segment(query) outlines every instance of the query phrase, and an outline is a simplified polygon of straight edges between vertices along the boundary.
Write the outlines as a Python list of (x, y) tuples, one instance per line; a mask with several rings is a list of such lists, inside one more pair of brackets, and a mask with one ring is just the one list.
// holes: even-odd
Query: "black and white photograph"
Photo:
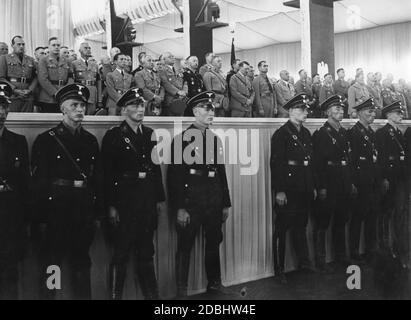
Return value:
[(99, 300), (132, 300), (144, 309), (146, 319), (214, 319), (219, 318), (260, 319), (272, 300), (411, 300), (411, 0), (0, 0), (0, 300)]

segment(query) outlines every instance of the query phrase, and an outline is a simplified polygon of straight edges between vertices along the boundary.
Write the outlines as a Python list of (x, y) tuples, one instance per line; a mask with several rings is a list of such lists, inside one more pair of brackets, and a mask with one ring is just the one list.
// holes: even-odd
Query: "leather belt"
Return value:
[[(367, 161), (368, 161), (368, 158), (366, 157), (361, 157), (360, 156), (359, 161), (364, 161), (362, 162)], [(377, 158), (375, 157), (373, 157), (372, 162), (375, 163), (377, 162)]]
[(405, 156), (395, 157), (396, 156), (391, 156), (387, 159), (390, 161), (405, 161)]
[(61, 86), (63, 86), (67, 84), (67, 81), (65, 80), (50, 80), (51, 84)]
[(288, 163), (289, 166), (299, 166), (308, 167), (310, 165), (310, 161), (309, 160), (301, 161), (289, 160)]
[(327, 164), (328, 166), (337, 167), (344, 167), (348, 165), (346, 160), (341, 160), (343, 161), (328, 161)]
[(82, 85), (89, 86), (96, 86), (96, 81), (92, 80), (82, 80), (80, 81), (79, 81)]
[(208, 170), (202, 170), (194, 169), (190, 169), (189, 174), (192, 175), (200, 176), (205, 177), (205, 176), (209, 178), (215, 178), (217, 174), (216, 171)]
[(58, 186), (65, 187), (69, 187), (82, 189), (87, 188), (87, 182), (83, 180), (70, 180), (62, 179), (58, 179), (53, 182), (53, 185)]
[(7, 80), (13, 83), (20, 83), (24, 84), (27, 83), (31, 83), (32, 79), (29, 79), (25, 77), (15, 78), (17, 77), (8, 77)]

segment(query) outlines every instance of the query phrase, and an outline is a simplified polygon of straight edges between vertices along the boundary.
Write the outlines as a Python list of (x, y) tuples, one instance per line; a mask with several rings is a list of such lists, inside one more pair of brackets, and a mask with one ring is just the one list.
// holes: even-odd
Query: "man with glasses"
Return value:
[(207, 292), (212, 293), (228, 293), (221, 284), (220, 245), (223, 240), (222, 226), (229, 216), (229, 210), (231, 204), (223, 153), (222, 142), (210, 129), (214, 116), (215, 109), (213, 105), (215, 94), (208, 91), (193, 97), (188, 103), (188, 108), (192, 109), (196, 121), (187, 130), (175, 137), (172, 144), (172, 160), (168, 170), (168, 182), (171, 210), (175, 215), (178, 238), (176, 261), (177, 295), (181, 299), (187, 296), (189, 268), (191, 252), (197, 235), (201, 227), (203, 227), (205, 238), (205, 267), (208, 281)]
[[(61, 270), (63, 261), (67, 260), (73, 296), (74, 299), (85, 300), (91, 299), (91, 289), (90, 276), (91, 262), (89, 251), (94, 235), (95, 222), (101, 209), (101, 192), (102, 180), (99, 147), (96, 137), (82, 127), (90, 91), (83, 85), (72, 84), (64, 87), (56, 93), (56, 99), (63, 115), (63, 120), (58, 126), (39, 135), (34, 143), (32, 151), (32, 166), (36, 204), (37, 220), (46, 224), (44, 258), (41, 274), (44, 279), (41, 289), (41, 298), (46, 299), (54, 299), (57, 291), (47, 286), (48, 266), (58, 266)], [(67, 287), (63, 286), (63, 294), (67, 295)]]
[(38, 82), (36, 74), (36, 65), (34, 59), (25, 54), (25, 40), (20, 36), (16, 36), (11, 40), (13, 51), (11, 54), (4, 55), (0, 57), (0, 78), (9, 82), (13, 89), (13, 94), (11, 99), (10, 112), (33, 112), (34, 96), (34, 92), (37, 86)]

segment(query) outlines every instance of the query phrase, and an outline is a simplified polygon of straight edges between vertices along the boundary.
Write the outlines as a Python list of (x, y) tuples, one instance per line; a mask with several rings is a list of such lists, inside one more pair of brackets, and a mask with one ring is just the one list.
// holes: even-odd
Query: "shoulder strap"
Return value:
[(87, 176), (86, 175), (75, 161), (70, 153), (56, 134), (52, 129), (49, 133), (50, 136), (54, 138), (54, 139), (58, 144), (64, 152), (70, 161), (78, 172), (82, 177), (85, 180), (87, 180)]
[(396, 136), (394, 131), (391, 129), (390, 128), (389, 132), (391, 136), (394, 140), (400, 149), (401, 153), (401, 154), (405, 155), (405, 153), (404, 149), (402, 145)]
[(332, 136), (331, 132), (329, 131), (332, 130), (328, 128), (324, 128), (326, 133), (330, 138), (331, 139), (333, 144), (344, 153), (345, 156), (347, 156), (346, 150), (341, 146), (336, 138)]
[(299, 139), (297, 135), (293, 134), (289, 128), (287, 127), (289, 126), (285, 126), (285, 128), (294, 141), (296, 141), (296, 142), (304, 152), (307, 155), (305, 156), (310, 156), (309, 152), (307, 150), (304, 146), (302, 142)]

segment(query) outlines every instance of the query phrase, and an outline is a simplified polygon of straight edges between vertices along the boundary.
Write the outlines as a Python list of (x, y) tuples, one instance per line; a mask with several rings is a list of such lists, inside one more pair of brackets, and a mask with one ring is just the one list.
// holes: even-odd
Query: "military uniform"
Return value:
[[(199, 94), (205, 91), (205, 88), (202, 76), (199, 73), (187, 68), (184, 72), (183, 75), (184, 84), (188, 86), (188, 91), (187, 98), (190, 99)], [(184, 116), (189, 117), (193, 117), (192, 110), (190, 109), (186, 109)]]
[[(165, 198), (160, 165), (153, 163), (151, 154), (156, 147), (157, 141), (152, 141), (153, 129), (141, 125), (135, 133), (125, 120), (121, 125), (108, 131), (103, 139), (102, 150), (105, 173), (105, 198), (107, 207), (113, 207), (118, 210), (120, 221), (115, 231), (114, 242), (114, 254), (110, 268), (110, 299), (121, 299), (126, 274), (128, 258), (131, 250), (136, 257), (136, 268), (135, 275), (139, 282), (145, 299), (159, 299), (153, 260), (154, 253), (153, 234), (157, 226), (157, 203), (164, 202)], [(123, 106), (128, 102), (137, 100), (143, 93), (139, 89), (137, 98), (134, 90), (130, 90), (119, 100), (119, 105)]]
[(102, 104), (102, 86), (98, 69), (97, 63), (93, 62), (89, 62), (81, 58), (72, 62), (74, 77), (76, 83), (80, 83), (88, 88), (90, 92), (90, 98), (88, 102), (87, 111), (87, 115), (94, 115), (96, 111), (96, 106)]
[(52, 113), (59, 113), (60, 111), (55, 98), (55, 95), (59, 89), (66, 85), (73, 76), (73, 71), (71, 63), (64, 58), (60, 57), (57, 59), (50, 55), (51, 56), (44, 57), (39, 61), (38, 79), (40, 86), (39, 99), (39, 105), (43, 112)]
[[(326, 190), (326, 199), (316, 198), (314, 214), (314, 242), (315, 246), (317, 267), (322, 268), (326, 267), (326, 253), (325, 249), (326, 241), (326, 233), (333, 217), (332, 236), (332, 241), (334, 248), (336, 261), (340, 263), (346, 262), (345, 237), (345, 227), (349, 217), (349, 205), (352, 188), (352, 169), (349, 154), (349, 144), (347, 131), (341, 127), (337, 130), (328, 120), (320, 129), (313, 134), (316, 174), (318, 178), (317, 183), (317, 190)], [(341, 96), (333, 96), (327, 100), (322, 104), (321, 109), (325, 112), (331, 107), (336, 106), (345, 107)]]
[[(192, 124), (188, 129), (174, 139), (172, 145), (172, 162), (168, 170), (168, 184), (169, 196), (172, 212), (176, 212), (180, 209), (185, 209), (191, 217), (188, 225), (184, 227), (177, 225), (177, 233), (178, 237), (177, 244), (176, 267), (177, 286), (179, 295), (186, 296), (187, 292), (190, 259), (191, 251), (201, 225), (204, 231), (206, 244), (205, 251), (205, 266), (209, 290), (221, 283), (221, 273), (219, 247), (223, 240), (222, 226), (223, 222), (223, 209), (231, 207), (231, 203), (224, 162), (222, 144), (221, 140), (208, 129), (203, 132)], [(201, 101), (207, 101), (211, 104), (214, 97), (212, 93), (207, 98), (208, 91), (190, 100), (188, 105), (190, 109)], [(186, 148), (192, 148), (193, 152), (191, 155), (197, 160), (192, 164), (186, 162), (183, 155)], [(197, 137), (197, 141), (186, 141), (182, 139), (188, 134), (188, 138), (193, 135)], [(180, 150), (174, 150), (176, 144), (182, 146)], [(199, 144), (194, 147), (193, 142)], [(211, 143), (207, 145), (207, 141)]]
[(163, 115), (170, 116), (182, 116), (184, 112), (186, 105), (186, 98), (178, 95), (178, 91), (183, 91), (188, 92), (188, 87), (184, 85), (183, 74), (178, 72), (171, 66), (165, 66), (164, 70), (160, 73), (161, 83), (165, 90), (165, 98), (164, 102)]
[(347, 118), (348, 116), (348, 90), (350, 86), (350, 83), (347, 81), (343, 79), (337, 79), (334, 83), (334, 90), (335, 94), (340, 96), (343, 98), (345, 107), (344, 110), (344, 118)]
[[(247, 77), (238, 72), (238, 73), (232, 76), (230, 82), (230, 89), (231, 93), (230, 108), (232, 117), (251, 117), (252, 107), (253, 102), (255, 97), (255, 93), (251, 83)], [(251, 105), (247, 105), (247, 100), (251, 100)]]
[(119, 69), (112, 72), (107, 74), (106, 83), (108, 98), (106, 108), (108, 109), (109, 115), (120, 115), (120, 110), (117, 105), (117, 102), (123, 94), (129, 90), (133, 85), (134, 81), (132, 76), (123, 71), (123, 75)]
[(225, 77), (220, 70), (219, 72), (213, 68), (207, 71), (206, 71), (203, 77), (205, 88), (208, 91), (213, 91), (215, 94), (215, 99), (214, 103), (216, 107), (215, 114), (218, 117), (222, 117), (226, 116), (226, 112), (228, 112), (229, 107), (228, 90), (228, 86)]
[(277, 112), (277, 105), (275, 89), (267, 75), (258, 75), (254, 80), (252, 84), (255, 93), (254, 106), (254, 116), (259, 117), (272, 118), (276, 116)]
[(12, 86), (13, 90), (29, 90), (29, 93), (25, 96), (21, 96), (15, 93), (11, 98), (10, 112), (33, 112), (34, 94), (34, 90), (36, 89), (38, 81), (37, 82), (36, 67), (35, 62), (33, 58), (23, 54), (21, 61), (17, 54), (12, 53), (12, 54), (5, 55), (0, 57), (0, 78), (8, 81)]
[(207, 63), (200, 67), (199, 72), (199, 73), (204, 79), (204, 75), (208, 72), (212, 71), (214, 69), (213, 65)]
[(361, 104), (367, 100), (371, 97), (369, 92), (365, 84), (362, 84), (358, 82), (355, 82), (348, 90), (348, 114), (351, 118), (352, 117), (352, 113), (355, 111), (355, 107)]
[[(76, 299), (91, 299), (90, 276), (91, 261), (89, 251), (94, 235), (94, 221), (101, 206), (101, 189), (102, 178), (100, 160), (99, 147), (96, 137), (81, 127), (74, 132), (63, 122), (56, 127), (41, 134), (35, 140), (32, 151), (32, 164), (37, 204), (37, 212), (42, 216), (38, 218), (47, 224), (45, 247), (44, 276), (46, 278), (46, 267), (52, 265), (62, 266), (63, 259), (67, 258), (69, 265), (73, 292)], [(88, 98), (87, 88), (83, 86), (69, 85), (60, 90), (56, 95), (60, 105), (65, 94), (68, 98), (67, 93), (74, 92), (71, 96), (75, 98), (77, 92), (84, 92), (83, 97)], [(47, 289), (44, 281), (41, 293), (43, 298), (53, 298), (54, 292)]]
[[(378, 213), (380, 182), (380, 178), (377, 163), (377, 158), (378, 152), (376, 148), (376, 144), (375, 133), (371, 127), (367, 128), (358, 121), (349, 131), (349, 139), (351, 150), (350, 154), (353, 168), (353, 176), (354, 184), (358, 191), (358, 195), (356, 199), (353, 203), (352, 214), (350, 225), (350, 253), (353, 260), (359, 260), (359, 250), (361, 230), (361, 226), (364, 221), (366, 255), (372, 253), (376, 247), (376, 221)], [(372, 99), (369, 99), (356, 106), (355, 110), (358, 111), (364, 108), (375, 108)]]
[[(28, 148), (26, 138), (3, 128), (0, 132), (0, 299), (7, 299), (14, 300), (18, 299), (18, 263), (22, 257), (24, 245), (24, 229), (28, 207), (29, 164), (28, 155)], [(6, 109), (11, 101), (7, 98), (12, 95), (12, 87), (0, 81), (0, 105)]]
[(324, 85), (321, 87), (319, 100), (320, 104), (324, 103), (326, 100), (335, 95), (334, 88), (333, 86), (328, 86)]
[[(142, 89), (144, 94), (143, 95), (145, 100), (148, 101), (146, 112), (146, 115), (151, 116), (155, 115), (158, 116), (161, 114), (162, 103), (164, 99), (165, 95), (165, 91), (161, 84), (161, 80), (159, 75), (155, 72), (147, 69), (143, 69), (143, 70), (137, 73), (134, 78), (137, 87)], [(160, 102), (155, 101), (154, 96), (160, 97)]]
[[(382, 195), (381, 208), (380, 215), (378, 221), (378, 237), (380, 248), (391, 249), (394, 254), (399, 255), (404, 259), (408, 251), (408, 247), (406, 234), (408, 222), (406, 208), (407, 195), (406, 176), (406, 146), (405, 139), (401, 131), (388, 124), (376, 131), (376, 147), (378, 151), (378, 162), (381, 172), (381, 179), (389, 181), (389, 188), (386, 193)], [(401, 103), (398, 101), (383, 109), (383, 117), (389, 112), (396, 111), (403, 112)], [(389, 224), (391, 220), (394, 232), (392, 233), (393, 243), (392, 248), (389, 244)]]
[(318, 106), (319, 106), (316, 100), (315, 99), (311, 84), (308, 80), (299, 80), (295, 85), (296, 94), (305, 94), (310, 101), (310, 110), (310, 117), (320, 117), (320, 113), (318, 111)]
[[(298, 132), (296, 125), (289, 121), (275, 132), (271, 141), (271, 171), (273, 196), (281, 192), (285, 192), (287, 199), (287, 203), (283, 206), (275, 205), (274, 232), (273, 239), (274, 261), (275, 274), (278, 276), (284, 276), (285, 258), (286, 232), (290, 230), (293, 243), (295, 249), (299, 260), (299, 267), (306, 268), (310, 266), (308, 254), (308, 247), (306, 235), (306, 228), (308, 221), (308, 214), (314, 199), (315, 181), (315, 174), (313, 158), (313, 147), (311, 135), (308, 129), (302, 126)], [(307, 107), (304, 95), (298, 95), (283, 106), (285, 110), (298, 107), (303, 108)]]

